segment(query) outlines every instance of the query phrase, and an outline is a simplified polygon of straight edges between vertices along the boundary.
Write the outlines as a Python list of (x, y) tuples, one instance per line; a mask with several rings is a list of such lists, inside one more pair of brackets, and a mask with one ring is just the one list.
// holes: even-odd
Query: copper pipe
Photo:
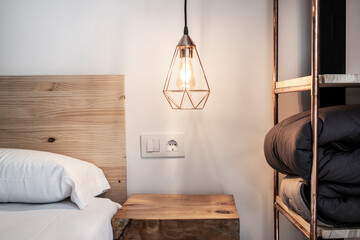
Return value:
[(275, 169), (274, 172), (274, 177), (273, 181), (274, 185), (274, 191), (273, 196), (274, 194), (274, 228), (274, 238), (275, 240), (279, 240), (279, 212), (275, 206), (276, 206), (276, 197), (278, 196), (279, 182), (278, 176), (280, 175), (278, 173)]
[(275, 91), (276, 87), (276, 83), (278, 82), (278, 16), (278, 0), (274, 0), (273, 13), (273, 87), (272, 85), (273, 91), (273, 99), (274, 124), (275, 126), (278, 122), (278, 96)]
[[(273, 98), (273, 115), (274, 124), (275, 126), (278, 122), (278, 96), (276, 92), (275, 91), (276, 87), (276, 83), (278, 80), (278, 0), (274, 0), (273, 4), (273, 84), (272, 88)], [(279, 240), (279, 214), (278, 210), (274, 207), (274, 237), (275, 240)], [(278, 182), (278, 173), (275, 169), (274, 171), (274, 175), (273, 184), (274, 188), (273, 197), (274, 206), (275, 206), (276, 202), (276, 197), (278, 194), (278, 187), (279, 189)]]
[(294, 218), (285, 210), (279, 205), (280, 204), (275, 203), (275, 208), (280, 212), (296, 227), (305, 237), (309, 238), (310, 236), (310, 234), (308, 230), (303, 227), (301, 223), (300, 223)]
[(275, 207), (274, 210), (274, 228), (275, 228), (274, 232), (274, 236), (275, 240), (279, 240), (279, 212)]
[(311, 94), (312, 98), (311, 111), (311, 116), (312, 136), (313, 144), (312, 148), (313, 154), (312, 170), (311, 175), (311, 192), (310, 209), (311, 213), (310, 224), (310, 240), (317, 240), (317, 183), (318, 161), (318, 122), (319, 100), (319, 79), (320, 53), (319, 42), (320, 38), (319, 15), (320, 15), (319, 0), (312, 0), (312, 62), (312, 83)]

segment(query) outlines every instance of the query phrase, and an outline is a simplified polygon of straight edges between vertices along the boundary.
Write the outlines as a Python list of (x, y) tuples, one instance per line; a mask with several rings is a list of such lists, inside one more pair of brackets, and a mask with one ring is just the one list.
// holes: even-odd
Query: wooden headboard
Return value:
[(0, 76), (0, 147), (7, 148), (20, 148), (54, 152), (94, 163), (103, 170), (112, 188), (104, 195), (115, 201), (122, 203), (126, 200), (126, 153), (125, 130), (125, 101), (124, 76), (118, 75), (106, 76)]

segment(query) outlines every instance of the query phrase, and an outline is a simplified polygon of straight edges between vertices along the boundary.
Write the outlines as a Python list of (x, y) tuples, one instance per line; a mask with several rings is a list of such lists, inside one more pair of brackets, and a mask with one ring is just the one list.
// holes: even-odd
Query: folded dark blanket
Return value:
[[(327, 182), (319, 182), (318, 187), (318, 224), (325, 226), (329, 225), (339, 227), (356, 224), (360, 223), (360, 185), (339, 184)], [(290, 208), (308, 221), (310, 220), (310, 188), (304, 179), (286, 176), (281, 183), (281, 185), (279, 193), (284, 203)]]
[[(333, 183), (329, 182), (320, 182), (318, 185), (318, 213), (326, 222), (335, 226), (340, 226), (356, 224), (360, 224), (360, 185), (340, 184)], [(304, 190), (304, 194), (306, 195), (307, 203), (310, 207), (310, 188), (308, 185)]]
[[(319, 111), (319, 148), (318, 181), (334, 182), (338, 184), (360, 184), (360, 105), (347, 105), (324, 108)], [(282, 173), (300, 176), (306, 180), (310, 180), (312, 161), (312, 139), (310, 117), (310, 111), (295, 115), (284, 120), (272, 128), (266, 136), (264, 146), (264, 151), (266, 159), (270, 166)]]

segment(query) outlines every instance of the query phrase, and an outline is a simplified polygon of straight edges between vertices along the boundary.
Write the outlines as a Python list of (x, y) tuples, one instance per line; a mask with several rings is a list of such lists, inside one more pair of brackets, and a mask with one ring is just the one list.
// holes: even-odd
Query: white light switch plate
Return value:
[[(171, 133), (167, 134), (141, 134), (141, 155), (143, 158), (176, 157), (185, 157), (184, 140), (184, 133)], [(158, 140), (160, 143), (160, 149), (157, 148)]]

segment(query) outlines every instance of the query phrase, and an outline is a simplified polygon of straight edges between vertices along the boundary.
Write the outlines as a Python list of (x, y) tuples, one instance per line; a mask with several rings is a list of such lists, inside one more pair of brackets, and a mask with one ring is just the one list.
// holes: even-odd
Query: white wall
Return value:
[[(133, 54), (136, 59), (130, 58), (124, 69), (127, 76), (127, 92), (128, 180), (129, 194), (138, 192), (175, 193), (193, 193), (234, 194), (241, 220), (241, 239), (272, 239), (272, 171), (265, 162), (262, 149), (264, 135), (271, 126), (271, 82), (272, 70), (271, 1), (266, 0), (248, 1), (222, 0), (224, 1), (206, 0), (202, 1), (189, 1), (189, 26), (190, 34), (198, 47), (212, 91), (210, 98), (204, 111), (172, 111), (161, 92), (173, 51), (182, 34), (183, 25), (182, 1), (151, 1), (151, 5), (144, 1), (129, 1), (126, 7), (130, 13), (124, 31), (126, 33), (124, 57)], [(172, 132), (185, 132), (186, 154), (185, 159), (140, 159), (139, 137), (141, 133)]]
[[(311, 0), (289, 0), (283, 1), (279, 0), (279, 5), (279, 81), (304, 76), (311, 75)], [(279, 95), (279, 119), (280, 121), (285, 118), (296, 113), (310, 109), (310, 92), (303, 92), (301, 93), (289, 93)], [(299, 231), (297, 231), (280, 213), (280, 239), (305, 239)]]
[(119, 73), (122, 59), (119, 46), (123, 37), (121, 33), (121, 24), (125, 24), (124, 17), (119, 1), (96, 1), (78, 0), (74, 1), (68, 0), (61, 1), (53, 0), (37, 0), (33, 1), (27, 0), (0, 0), (0, 74), (84, 74)]
[[(190, 0), (188, 16), (190, 34), (198, 47), (212, 91), (206, 108), (202, 111), (172, 111), (161, 93), (174, 48), (182, 34), (183, 24), (182, 0), (121, 0), (0, 0), (0, 75), (43, 74), (126, 74), (127, 120), (128, 193), (193, 193), (234, 194), (241, 221), (241, 240), (273, 239), (272, 189), (272, 169), (266, 164), (263, 154), (263, 138), (272, 125), (272, 101), (271, 97), (272, 69), (272, 0)], [(140, 159), (140, 133), (185, 132), (186, 157), (182, 159)], [(302, 60), (287, 72), (281, 72), (281, 77), (286, 78), (293, 74), (300, 74), (307, 71), (305, 48), (298, 30), (294, 36), (295, 45), (294, 58)], [(282, 239), (301, 239), (300, 234), (286, 222), (281, 222)], [(297, 97), (294, 105), (282, 103), (287, 113), (301, 109), (301, 98)], [(300, 17), (307, 7), (300, 7), (293, 20), (288, 21), (299, 27), (303, 23)], [(283, 14), (298, 4), (299, 0), (283, 5)]]
[[(288, 0), (286, 1), (279, 1), (279, 81), (305, 76), (311, 75), (311, 0)], [(310, 92), (303, 92), (301, 93), (297, 93), (283, 94), (279, 95), (279, 120), (283, 119), (293, 114), (310, 109)]]

